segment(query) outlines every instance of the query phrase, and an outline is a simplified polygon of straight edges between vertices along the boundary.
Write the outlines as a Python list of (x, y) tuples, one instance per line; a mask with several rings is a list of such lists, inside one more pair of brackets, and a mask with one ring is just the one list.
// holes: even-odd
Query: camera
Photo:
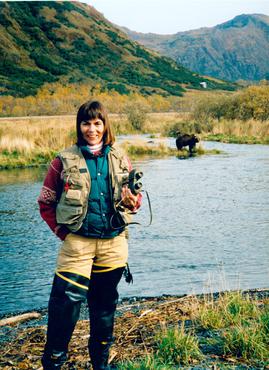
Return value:
[(129, 176), (128, 182), (129, 188), (134, 195), (137, 195), (142, 189), (142, 183), (143, 182), (139, 181), (143, 176), (143, 172), (135, 169), (134, 169), (130, 171)]

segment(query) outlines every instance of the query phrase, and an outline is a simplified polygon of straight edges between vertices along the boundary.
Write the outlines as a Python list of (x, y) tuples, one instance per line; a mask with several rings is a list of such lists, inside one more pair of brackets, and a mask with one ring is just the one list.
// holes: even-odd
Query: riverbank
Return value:
[[(0, 118), (0, 169), (6, 168), (24, 168), (49, 163), (59, 151), (73, 144), (76, 140), (75, 125), (75, 116), (71, 115), (65, 116), (46, 116), (6, 118)], [(205, 140), (218, 141), (228, 143), (269, 144), (269, 121), (259, 121), (251, 120), (247, 121), (233, 120), (212, 120), (204, 122), (196, 121), (192, 118), (191, 114), (187, 112), (166, 112), (162, 113), (149, 113), (144, 116), (142, 121), (138, 123), (131, 122), (127, 114), (111, 114), (110, 119), (115, 131), (116, 135), (142, 135), (147, 134), (153, 138), (161, 136), (165, 139), (170, 136), (175, 136), (178, 131), (185, 133), (195, 133), (199, 136), (200, 140)], [(128, 154), (134, 159), (139, 159), (144, 156), (155, 158), (170, 155), (176, 155), (177, 153), (161, 146), (148, 145), (144, 148), (133, 148), (137, 144), (132, 142), (132, 147), (127, 147)], [(187, 157), (187, 153), (180, 153), (180, 157)], [(211, 154), (206, 152), (201, 153), (196, 154)]]
[(246, 136), (240, 136), (225, 134), (208, 134), (204, 136), (204, 140), (209, 141), (213, 141), (225, 143), (242, 144), (257, 144), (268, 145), (269, 143), (269, 137), (267, 136), (268, 137), (259, 138), (255, 136), (250, 136), (244, 135)]
[[(182, 368), (217, 369), (264, 369), (269, 368), (269, 325), (269, 289), (259, 289), (240, 292), (228, 292), (200, 295), (166, 296), (151, 298), (131, 298), (123, 300), (118, 307), (115, 328), (116, 341), (112, 348), (110, 361), (120, 369), (134, 370), (139, 369), (149, 370)], [(41, 369), (40, 360), (45, 338), (45, 325), (22, 328), (16, 325), (11, 328), (17, 332), (15, 338), (2, 346), (0, 353), (0, 367), (6, 370), (17, 369)], [(85, 369), (90, 367), (87, 350), (88, 332), (88, 320), (80, 320), (75, 330), (70, 346), (70, 356), (68, 362), (62, 369)]]
[[(151, 141), (150, 143), (142, 142), (135, 142), (123, 141), (121, 145), (125, 152), (131, 160), (162, 158), (170, 156), (175, 156), (181, 159), (185, 159), (191, 156), (195, 156), (215, 154), (220, 154), (221, 150), (214, 149), (206, 150), (201, 145), (197, 147), (196, 152), (191, 155), (187, 149), (179, 151), (166, 145), (167, 144)], [(42, 165), (48, 165), (51, 160), (55, 158), (58, 152), (54, 150), (44, 149), (37, 149), (30, 152), (16, 150), (11, 153), (7, 151), (0, 152), (0, 169), (25, 168), (34, 167), (38, 167)]]

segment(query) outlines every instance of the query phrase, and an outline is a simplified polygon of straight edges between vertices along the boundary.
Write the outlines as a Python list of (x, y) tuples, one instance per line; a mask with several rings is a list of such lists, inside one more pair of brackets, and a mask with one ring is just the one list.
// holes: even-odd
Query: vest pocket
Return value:
[(61, 224), (68, 224), (70, 225), (76, 222), (81, 216), (83, 212), (83, 207), (81, 206), (64, 205), (59, 203), (56, 210), (56, 214), (57, 222)]
[(82, 205), (82, 191), (77, 189), (68, 189), (66, 193), (65, 191), (65, 203), (72, 206), (73, 205)]

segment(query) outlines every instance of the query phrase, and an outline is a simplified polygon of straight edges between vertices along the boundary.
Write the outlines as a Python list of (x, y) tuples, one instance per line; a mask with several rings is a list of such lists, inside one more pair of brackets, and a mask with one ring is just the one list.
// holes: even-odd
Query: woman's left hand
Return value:
[(126, 186), (125, 185), (122, 189), (121, 196), (122, 199), (121, 204), (125, 207), (132, 210), (133, 209), (136, 207), (137, 201), (137, 195), (132, 194), (131, 190)]

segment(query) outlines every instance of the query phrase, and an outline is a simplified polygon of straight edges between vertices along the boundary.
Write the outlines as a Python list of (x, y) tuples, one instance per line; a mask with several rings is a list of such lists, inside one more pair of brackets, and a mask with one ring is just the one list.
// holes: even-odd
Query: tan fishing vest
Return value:
[[(63, 164), (63, 189), (58, 205), (57, 203), (56, 214), (57, 223), (65, 225), (72, 232), (79, 230), (87, 213), (88, 205), (88, 200), (91, 188), (91, 179), (86, 162), (80, 149), (76, 144), (58, 154)], [(112, 191), (114, 209), (121, 198), (121, 192), (123, 183), (127, 182), (129, 171), (129, 164), (125, 156), (117, 146), (113, 145), (108, 155), (108, 160), (110, 180)], [(121, 211), (121, 214), (125, 223), (131, 222), (131, 215), (127, 209)]]

